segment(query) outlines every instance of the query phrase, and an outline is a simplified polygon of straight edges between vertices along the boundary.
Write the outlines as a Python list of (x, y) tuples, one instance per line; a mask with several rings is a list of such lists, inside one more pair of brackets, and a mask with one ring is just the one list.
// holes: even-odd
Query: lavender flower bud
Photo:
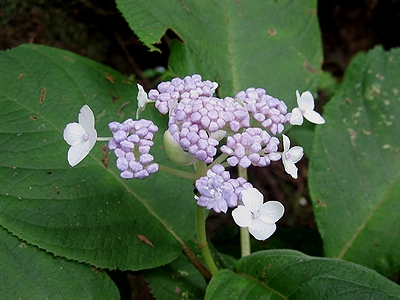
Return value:
[(238, 133), (232, 136), (228, 136), (226, 144), (221, 147), (222, 152), (231, 156), (226, 160), (231, 166), (235, 166), (239, 164), (242, 168), (247, 168), (251, 165), (261, 167), (268, 166), (271, 161), (275, 161), (280, 159), (280, 155), (277, 153), (279, 141), (276, 137), (272, 137), (265, 131), (260, 128), (248, 128), (242, 133)]
[(169, 130), (175, 140), (179, 145), (197, 158), (207, 163), (211, 163), (217, 151), (216, 146), (218, 145), (218, 141), (224, 137), (226, 130), (237, 131), (241, 128), (250, 126), (250, 121), (248, 113), (242, 105), (230, 98), (221, 99), (213, 97), (200, 97), (196, 99), (183, 98), (170, 113), (169, 126)]
[(114, 137), (110, 140), (108, 145), (109, 149), (114, 151), (114, 153), (117, 157), (116, 165), (118, 169), (122, 171), (120, 175), (123, 178), (128, 179), (137, 178), (142, 179), (148, 177), (149, 175), (158, 171), (158, 164), (152, 162), (154, 158), (151, 154), (149, 154), (150, 149), (154, 144), (152, 140), (154, 135), (158, 131), (158, 127), (151, 121), (142, 119), (142, 120), (133, 121), (131, 118), (122, 123), (112, 122), (108, 125)]
[(238, 99), (244, 103), (248, 111), (253, 117), (256, 121), (260, 122), (263, 127), (266, 128), (274, 135), (281, 133), (284, 129), (284, 124), (289, 122), (291, 116), (287, 114), (287, 108), (286, 104), (282, 101), (271, 96), (267, 95), (265, 90), (261, 88), (249, 88), (245, 91), (241, 91), (236, 95), (235, 99)]
[(241, 201), (241, 191), (253, 186), (241, 177), (237, 179), (231, 179), (228, 171), (221, 165), (217, 164), (207, 171), (207, 175), (198, 179), (195, 184), (201, 196), (195, 196), (198, 205), (210, 209), (214, 209), (214, 211), (218, 213), (222, 212), (226, 213), (228, 207), (236, 207), (239, 201)]
[(177, 78), (172, 79), (170, 82), (163, 82), (158, 85), (157, 89), (153, 89), (149, 91), (148, 95), (149, 99), (156, 101), (155, 106), (161, 114), (166, 114), (171, 111), (182, 98), (187, 98), (196, 99), (203, 96), (208, 97), (212, 96), (215, 90), (218, 85), (208, 80), (202, 82), (202, 78), (199, 74), (195, 74), (191, 76), (187, 76), (183, 79)]

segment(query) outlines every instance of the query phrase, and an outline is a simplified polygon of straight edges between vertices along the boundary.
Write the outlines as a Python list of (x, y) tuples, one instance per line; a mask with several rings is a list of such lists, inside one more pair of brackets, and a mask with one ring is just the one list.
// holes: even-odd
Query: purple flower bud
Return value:
[(181, 99), (186, 98), (196, 99), (200, 97), (208, 97), (212, 96), (214, 92), (216, 87), (216, 83), (212, 83), (210, 80), (202, 81), (202, 76), (195, 74), (191, 76), (187, 76), (183, 79), (177, 78), (172, 79), (170, 82), (163, 82), (158, 85), (157, 89), (153, 89), (149, 91), (148, 95), (149, 99), (156, 101), (155, 106), (161, 114), (166, 114), (172, 110), (177, 104)]
[(214, 209), (217, 213), (222, 212), (226, 213), (228, 207), (236, 207), (239, 201), (241, 201), (241, 192), (242, 190), (253, 186), (241, 177), (237, 179), (231, 179), (228, 171), (221, 165), (217, 164), (207, 171), (207, 175), (198, 179), (195, 184), (196, 187), (200, 194), (200, 196), (195, 196), (198, 205), (210, 209)]
[(142, 120), (133, 121), (131, 118), (122, 123), (114, 122), (110, 123), (109, 127), (113, 134), (113, 138), (110, 140), (108, 145), (110, 150), (113, 150), (117, 158), (116, 165), (118, 169), (122, 171), (120, 175), (123, 178), (128, 179), (137, 178), (142, 179), (147, 177), (158, 170), (158, 165), (152, 162), (154, 158), (149, 152), (150, 151), (150, 147), (154, 145), (152, 140), (154, 135), (158, 130), (158, 127), (151, 121), (142, 119)]
[(267, 95), (265, 90), (260, 88), (249, 88), (245, 91), (242, 91), (237, 94), (235, 98), (241, 100), (245, 105), (248, 111), (253, 117), (257, 121), (261, 123), (262, 127), (267, 128), (273, 135), (278, 134), (283, 132), (284, 128), (284, 124), (289, 122), (290, 116), (287, 112), (287, 107), (285, 103), (271, 96)]
[(223, 138), (226, 130), (230, 130), (237, 131), (241, 128), (248, 127), (250, 123), (249, 115), (245, 107), (231, 98), (220, 99), (213, 97), (200, 97), (196, 99), (183, 98), (170, 113), (169, 126), (169, 130), (175, 140), (180, 146), (198, 159), (207, 163), (211, 163), (217, 151), (218, 140)]
[(239, 165), (244, 168), (247, 168), (251, 165), (262, 167), (269, 165), (271, 160), (277, 160), (276, 158), (281, 156), (277, 154), (279, 141), (276, 137), (272, 137), (265, 131), (260, 128), (248, 128), (242, 133), (238, 133), (232, 136), (227, 137), (226, 145), (223, 145), (220, 149), (222, 152), (230, 156), (226, 161), (232, 166)]

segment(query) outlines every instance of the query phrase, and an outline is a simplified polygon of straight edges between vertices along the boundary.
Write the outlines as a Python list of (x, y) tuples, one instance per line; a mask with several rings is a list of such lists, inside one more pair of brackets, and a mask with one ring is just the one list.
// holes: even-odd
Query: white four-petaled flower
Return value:
[(293, 109), (290, 119), (290, 124), (295, 125), (303, 125), (303, 116), (309, 121), (316, 124), (323, 124), (326, 122), (323, 118), (318, 112), (314, 111), (314, 99), (312, 95), (309, 91), (303, 92), (301, 96), (297, 90), (296, 93), (298, 107)]
[(232, 211), (233, 218), (236, 224), (241, 227), (248, 227), (249, 232), (258, 240), (264, 240), (270, 237), (275, 232), (276, 228), (275, 223), (284, 215), (284, 207), (279, 201), (268, 201), (263, 204), (263, 195), (256, 188), (250, 188), (242, 191), (242, 199), (243, 205), (240, 205)]
[(293, 178), (297, 179), (298, 175), (297, 176), (298, 168), (294, 165), (302, 158), (303, 154), (303, 148), (299, 146), (295, 146), (291, 148), (290, 147), (290, 141), (288, 137), (286, 135), (282, 134), (283, 140), (283, 147), (284, 147), (282, 155), (282, 161), (286, 172), (292, 176)]
[(93, 147), (96, 142), (97, 133), (94, 127), (95, 122), (93, 113), (88, 105), (84, 105), (81, 109), (78, 118), (79, 123), (74, 122), (68, 124), (64, 130), (63, 136), (65, 141), (71, 146), (68, 151), (68, 161), (71, 166), (75, 166), (85, 158)]

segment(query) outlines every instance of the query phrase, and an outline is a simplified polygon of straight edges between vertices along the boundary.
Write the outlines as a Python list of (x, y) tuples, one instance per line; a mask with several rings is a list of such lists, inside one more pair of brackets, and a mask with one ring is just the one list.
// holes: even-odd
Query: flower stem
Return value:
[(166, 173), (176, 176), (189, 179), (194, 181), (197, 177), (196, 178), (196, 173), (188, 172), (180, 170), (179, 170), (162, 165), (159, 164), (159, 170)]
[[(245, 227), (241, 228), (240, 229), (240, 235), (241, 253), (241, 257), (243, 257), (251, 254), (250, 236), (247, 228)], [(247, 169), (238, 166), (238, 174), (239, 176), (245, 178), (247, 181)]]
[(96, 141), (109, 141), (113, 138), (111, 137), (98, 137), (97, 136)]
[(215, 275), (218, 271), (218, 269), (212, 257), (210, 249), (207, 242), (205, 226), (205, 208), (197, 205), (196, 208), (196, 226), (198, 243), (198, 247), (201, 251), (203, 258), (203, 259), (211, 274), (211, 275)]

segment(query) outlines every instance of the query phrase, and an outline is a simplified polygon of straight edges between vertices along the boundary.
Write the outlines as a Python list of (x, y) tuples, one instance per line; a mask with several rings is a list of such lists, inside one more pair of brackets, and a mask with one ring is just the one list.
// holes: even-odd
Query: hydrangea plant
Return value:
[[(398, 243), (399, 156), (398, 123), (400, 73), (398, 67), (400, 52), (396, 49), (385, 51), (379, 47), (356, 57), (321, 114), (314, 109), (321, 77), (322, 50), (315, 1), (236, 1), (218, 4), (198, 1), (173, 2), (117, 0), (118, 8), (142, 42), (152, 51), (167, 29), (172, 29), (180, 39), (172, 42), (169, 63), (170, 78), (146, 88), (110, 68), (64, 50), (31, 44), (0, 53), (1, 158), (0, 213), (1, 237), (0, 270), (3, 280), (0, 292), (10, 298), (66, 298), (119, 299), (121, 294), (112, 280), (113, 270), (142, 272), (155, 298), (222, 299), (264, 298), (301, 299), (398, 299), (400, 292), (398, 285), (387, 278), (396, 279), (400, 266)], [(298, 195), (292, 195), (290, 203), (279, 199), (265, 199), (260, 184), (247, 175), (256, 170), (282, 164), (286, 174), (274, 174), (274, 179), (292, 182), (308, 173), (299, 163), (305, 155), (309, 158), (308, 179), (313, 211), (323, 245), (324, 257), (310, 256), (278, 243), (287, 228), (280, 220), (296, 208)], [(209, 211), (219, 216), (228, 215), (240, 233), (240, 258), (227, 255), (207, 238), (206, 224)]]

